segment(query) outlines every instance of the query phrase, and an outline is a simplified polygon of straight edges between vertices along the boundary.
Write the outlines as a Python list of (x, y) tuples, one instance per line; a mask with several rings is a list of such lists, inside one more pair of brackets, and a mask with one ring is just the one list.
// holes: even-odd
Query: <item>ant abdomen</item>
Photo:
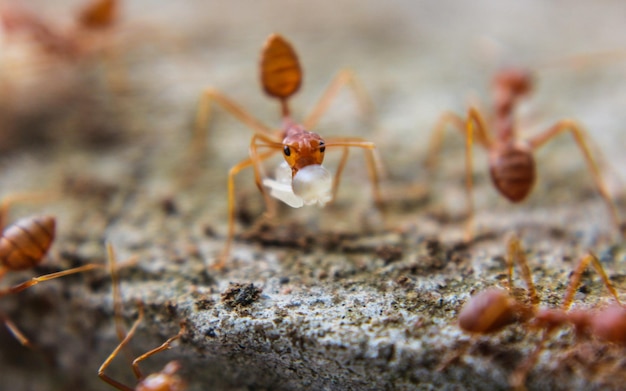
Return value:
[(296, 53), (290, 44), (279, 35), (273, 33), (266, 42), (263, 48), (261, 56), (261, 80), (263, 88), (268, 95), (281, 99), (285, 99), (297, 92), (301, 84), (302, 78), (302, 73)]
[(495, 332), (516, 321), (516, 309), (515, 301), (510, 297), (506, 291), (500, 289), (492, 288), (481, 292), (471, 298), (461, 311), (458, 318), (459, 326), (464, 330), (472, 333), (485, 334)]
[(50, 216), (37, 216), (20, 219), (5, 230), (0, 238), (0, 263), (8, 269), (17, 271), (32, 268), (41, 262), (51, 246), (55, 236), (56, 221), (54, 217)]
[(529, 194), (534, 184), (536, 177), (536, 173), (535, 162), (532, 154), (530, 148), (520, 144), (504, 144), (502, 147), (494, 149), (490, 155), (489, 161), (491, 177), (494, 185), (500, 193), (510, 201), (515, 203), (523, 201)]

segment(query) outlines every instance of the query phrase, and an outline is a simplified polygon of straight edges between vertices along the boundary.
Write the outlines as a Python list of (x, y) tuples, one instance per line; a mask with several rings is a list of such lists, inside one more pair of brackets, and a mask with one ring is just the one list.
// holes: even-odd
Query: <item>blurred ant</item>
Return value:
[[(143, 319), (144, 313), (142, 303), (139, 303), (139, 313), (138, 317), (132, 326), (127, 335), (120, 337), (121, 342), (102, 364), (98, 371), (98, 375), (101, 379), (119, 390), (124, 391), (184, 391), (187, 387), (186, 383), (175, 373), (181, 368), (179, 363), (175, 361), (171, 361), (159, 372), (144, 376), (139, 368), (139, 363), (144, 360), (162, 351), (169, 349), (172, 342), (180, 338), (185, 333), (185, 328), (183, 324), (179, 333), (165, 341), (162, 345), (143, 354), (133, 360), (132, 367), (134, 373), (139, 383), (134, 387), (127, 386), (108, 376), (105, 371), (112, 361), (118, 354), (129, 342), (134, 335), (137, 328)], [(114, 250), (109, 242), (107, 248), (114, 300), (114, 316), (119, 335), (121, 324), (121, 297), (119, 291), (119, 280), (117, 274), (116, 258)]]
[(8, 38), (23, 36), (39, 46), (47, 54), (62, 58), (76, 58), (86, 53), (95, 42), (86, 42), (85, 37), (94, 38), (91, 34), (95, 32), (100, 33), (110, 29), (117, 21), (119, 17), (119, 5), (118, 0), (94, 0), (78, 13), (75, 19), (76, 25), (70, 30), (66, 31), (44, 20), (33, 12), (14, 2), (6, 2), (0, 5), (0, 24), (4, 29)]
[[(509, 239), (507, 252), (508, 276), (508, 291), (497, 288), (489, 288), (471, 297), (458, 315), (459, 328), (476, 336), (493, 334), (512, 324), (522, 324), (529, 328), (543, 331), (543, 336), (536, 348), (531, 354), (513, 373), (508, 380), (513, 388), (522, 388), (528, 373), (536, 362), (548, 338), (560, 327), (572, 325), (578, 337), (594, 337), (602, 341), (626, 346), (626, 309), (622, 306), (616, 291), (596, 256), (590, 252), (582, 258), (572, 275), (560, 309), (538, 308), (539, 299), (535, 289), (525, 255), (517, 238)], [(618, 304), (599, 310), (569, 310), (583, 274), (590, 263), (602, 278), (604, 284)], [(512, 296), (513, 285), (512, 276), (515, 262), (520, 268), (522, 277), (526, 283), (530, 304)], [(441, 366), (441, 370), (461, 356), (466, 349), (462, 349), (452, 360), (448, 360)]]
[[(300, 89), (302, 73), (297, 55), (289, 42), (277, 34), (271, 34), (262, 49), (260, 65), (261, 83), (266, 94), (280, 101), (283, 120), (280, 129), (274, 130), (257, 120), (219, 91), (209, 88), (203, 92), (199, 106), (193, 143), (196, 155), (205, 148), (206, 128), (210, 118), (212, 101), (216, 103), (254, 131), (249, 148), (249, 158), (243, 160), (231, 168), (228, 175), (228, 208), (229, 222), (226, 243), (215, 268), (223, 268), (231, 249), (235, 228), (235, 213), (234, 178), (243, 169), (252, 166), (257, 186), (263, 195), (269, 216), (273, 211), (270, 196), (277, 198), (294, 207), (316, 203), (323, 204), (334, 199), (350, 147), (363, 148), (366, 152), (366, 161), (376, 203), (381, 203), (378, 184), (379, 176), (376, 160), (375, 143), (354, 137), (347, 137), (324, 139), (318, 134), (307, 130), (314, 128), (342, 86), (347, 85), (353, 89), (362, 106), (366, 100), (352, 72), (345, 70), (337, 75), (312, 111), (300, 125), (292, 120), (288, 99)], [(277, 173), (277, 180), (263, 180), (261, 163), (277, 153), (282, 152), (285, 161)], [(322, 166), (326, 148), (342, 147), (342, 154), (334, 180)], [(259, 148), (266, 148), (268, 151), (258, 152)], [(271, 189), (269, 195), (263, 184)]]
[[(42, 263), (55, 238), (56, 220), (53, 216), (34, 216), (23, 218), (4, 229), (9, 208), (13, 202), (27, 198), (37, 198), (24, 195), (17, 195), (5, 198), (0, 205), (0, 229), (3, 229), (0, 239), (0, 280), (8, 271), (20, 271), (33, 268)], [(20, 292), (38, 283), (103, 267), (98, 264), (86, 264), (81, 266), (58, 272), (35, 277), (22, 283), (6, 288), (0, 289), (0, 297)], [(30, 348), (35, 348), (28, 339), (17, 327), (13, 322), (4, 315), (0, 314), (0, 319), (15, 338), (23, 345)]]
[(468, 216), (466, 234), (469, 240), (473, 235), (473, 217), (474, 211), (472, 191), (472, 147), (475, 142), (487, 150), (489, 157), (490, 176), (497, 191), (511, 202), (518, 203), (527, 198), (535, 182), (536, 176), (535, 162), (533, 152), (561, 133), (567, 131), (571, 133), (583, 155), (598, 190), (606, 204), (610, 215), (619, 232), (623, 235), (617, 210), (605, 185), (598, 167), (585, 140), (585, 132), (579, 123), (569, 119), (561, 120), (545, 131), (527, 140), (522, 141), (517, 138), (517, 131), (514, 121), (514, 110), (519, 99), (529, 94), (533, 86), (533, 75), (525, 69), (510, 68), (499, 71), (493, 79), (493, 100), (494, 110), (492, 114), (491, 125), (494, 133), (493, 137), (488, 131), (487, 123), (477, 108), (473, 107), (469, 108), (466, 120), (451, 112), (444, 113), (436, 125), (429, 144), (429, 150), (425, 165), (431, 168), (436, 165), (436, 155), (440, 150), (444, 130), (449, 123), (460, 130), (465, 129), (466, 147), (466, 183), (468, 203)]

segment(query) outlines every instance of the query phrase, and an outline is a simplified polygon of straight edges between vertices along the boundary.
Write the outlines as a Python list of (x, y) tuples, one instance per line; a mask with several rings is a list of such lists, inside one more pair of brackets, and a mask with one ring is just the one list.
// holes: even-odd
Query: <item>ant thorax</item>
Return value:
[(270, 191), (270, 195), (275, 198), (280, 200), (293, 208), (299, 208), (305, 205), (310, 205), (317, 204), (322, 207), (332, 199), (332, 174), (322, 166), (317, 164), (305, 166), (301, 169), (292, 177), (292, 170), (288, 163), (284, 161), (277, 166), (275, 173), (275, 178), (264, 178), (263, 183)]

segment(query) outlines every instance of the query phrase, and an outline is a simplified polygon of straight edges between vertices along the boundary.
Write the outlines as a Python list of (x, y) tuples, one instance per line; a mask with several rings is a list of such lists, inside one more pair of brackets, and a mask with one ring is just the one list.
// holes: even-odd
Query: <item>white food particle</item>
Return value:
[(276, 169), (274, 179), (268, 178), (263, 179), (263, 185), (267, 187), (270, 191), (271, 196), (282, 201), (293, 208), (297, 208), (307, 205), (317, 204), (323, 206), (332, 199), (332, 176), (325, 168), (320, 165), (313, 165), (307, 166), (297, 172), (292, 182), (292, 170), (286, 162), (282, 162)]
[(294, 177), (292, 183), (293, 193), (302, 198), (304, 203), (307, 205), (318, 203), (321, 207), (331, 200), (332, 196), (331, 192), (332, 188), (332, 178), (330, 173), (325, 168), (320, 165), (309, 165), (298, 171)]

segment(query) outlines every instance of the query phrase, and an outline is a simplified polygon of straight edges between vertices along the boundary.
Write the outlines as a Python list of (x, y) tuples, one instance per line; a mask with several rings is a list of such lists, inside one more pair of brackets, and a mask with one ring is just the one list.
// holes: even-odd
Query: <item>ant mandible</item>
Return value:
[[(28, 198), (35, 199), (40, 197), (31, 195), (16, 195), (4, 199), (0, 206), (0, 229), (3, 233), (0, 237), (0, 280), (8, 271), (20, 271), (33, 268), (43, 261), (55, 238), (56, 226), (56, 219), (51, 216), (34, 216), (23, 218), (4, 229), (8, 210), (12, 203), (18, 200), (23, 200)], [(0, 290), (0, 297), (20, 292), (38, 283), (66, 276), (72, 274), (84, 272), (103, 267), (98, 264), (86, 264), (81, 266), (58, 272), (35, 277), (22, 283)], [(27, 338), (8, 317), (0, 314), (0, 319), (15, 338), (23, 345), (33, 349), (34, 347)]]
[(494, 138), (489, 134), (487, 123), (477, 108), (473, 107), (469, 108), (466, 120), (451, 112), (445, 112), (437, 123), (429, 144), (429, 152), (425, 162), (427, 167), (433, 167), (436, 162), (436, 155), (440, 149), (444, 130), (449, 123), (461, 130), (465, 130), (466, 148), (466, 183), (468, 210), (466, 236), (469, 240), (473, 235), (473, 219), (474, 209), (472, 191), (473, 184), (472, 179), (472, 147), (475, 142), (487, 150), (491, 179), (498, 192), (512, 203), (519, 203), (526, 199), (533, 187), (536, 177), (535, 162), (533, 152), (561, 133), (569, 131), (580, 149), (594, 180), (596, 186), (608, 209), (612, 220), (619, 232), (623, 236), (617, 209), (605, 185), (598, 167), (585, 140), (585, 132), (579, 123), (570, 119), (561, 120), (542, 133), (524, 141), (518, 139), (514, 119), (514, 110), (519, 100), (531, 92), (533, 85), (533, 75), (527, 70), (515, 68), (508, 68), (497, 73), (493, 81), (493, 101), (494, 109), (491, 126), (495, 134)]
[[(280, 130), (274, 130), (266, 126), (241, 108), (219, 91), (209, 88), (204, 91), (198, 109), (194, 142), (196, 153), (204, 148), (206, 136), (206, 127), (209, 122), (212, 102), (216, 103), (254, 131), (249, 148), (249, 158), (243, 160), (231, 168), (228, 175), (228, 213), (229, 219), (226, 243), (217, 263), (213, 266), (218, 269), (223, 268), (231, 249), (235, 228), (235, 211), (234, 178), (242, 169), (252, 166), (257, 186), (263, 195), (269, 214), (273, 214), (270, 195), (291, 204), (288, 199), (298, 199), (296, 207), (317, 202), (321, 204), (334, 199), (343, 170), (348, 157), (348, 150), (351, 146), (366, 150), (366, 161), (376, 203), (381, 204), (378, 183), (379, 176), (376, 160), (375, 143), (354, 137), (347, 137), (323, 139), (320, 135), (308, 130), (314, 128), (342, 86), (347, 85), (351, 87), (362, 104), (365, 100), (362, 92), (352, 72), (345, 70), (337, 75), (312, 111), (300, 125), (292, 120), (288, 102), (289, 98), (298, 91), (302, 80), (302, 73), (297, 55), (289, 42), (277, 34), (271, 34), (262, 49), (260, 65), (261, 83), (266, 94), (280, 101), (283, 120)], [(287, 165), (287, 181), (284, 177), (277, 182), (261, 180), (261, 162), (281, 151)], [(334, 180), (330, 178), (330, 174), (321, 166), (326, 148), (342, 147), (342, 153)], [(264, 189), (263, 184), (271, 188), (270, 194)], [(270, 149), (260, 153), (259, 148)]]
[(159, 372), (151, 374), (145, 377), (139, 368), (139, 363), (144, 360), (162, 351), (169, 349), (172, 342), (178, 339), (184, 334), (185, 328), (183, 324), (179, 333), (165, 341), (162, 345), (143, 354), (133, 360), (132, 367), (134, 373), (139, 382), (134, 388), (125, 385), (107, 375), (105, 371), (112, 361), (129, 342), (134, 335), (144, 316), (143, 305), (139, 303), (139, 315), (126, 336), (120, 335), (121, 321), (121, 297), (119, 291), (119, 280), (117, 274), (118, 267), (114, 250), (111, 244), (107, 243), (107, 248), (109, 267), (112, 283), (115, 322), (117, 330), (121, 340), (119, 344), (103, 363), (98, 371), (98, 376), (104, 381), (119, 390), (124, 391), (184, 391), (187, 387), (186, 383), (175, 373), (181, 368), (179, 363), (175, 361), (170, 362)]
[[(459, 313), (458, 322), (461, 329), (476, 336), (494, 334), (510, 324), (523, 324), (532, 329), (543, 330), (544, 334), (534, 351), (517, 368), (509, 378), (511, 386), (518, 389), (522, 388), (528, 373), (535, 364), (549, 337), (560, 327), (572, 325), (578, 337), (593, 337), (606, 342), (626, 345), (626, 310), (622, 306), (616, 291), (596, 256), (590, 252), (580, 260), (572, 275), (560, 309), (550, 309), (538, 308), (539, 301), (525, 255), (519, 241), (515, 236), (509, 240), (507, 253), (508, 273), (508, 292), (498, 288), (490, 288), (477, 294), (471, 298)], [(584, 271), (591, 263), (618, 304), (599, 310), (582, 310), (568, 311), (571, 305)], [(512, 279), (514, 264), (518, 264), (527, 287), (530, 304), (513, 297), (510, 293), (513, 288)], [(441, 367), (443, 368), (448, 365), (449, 361)], [(463, 351), (455, 357), (459, 358)]]

